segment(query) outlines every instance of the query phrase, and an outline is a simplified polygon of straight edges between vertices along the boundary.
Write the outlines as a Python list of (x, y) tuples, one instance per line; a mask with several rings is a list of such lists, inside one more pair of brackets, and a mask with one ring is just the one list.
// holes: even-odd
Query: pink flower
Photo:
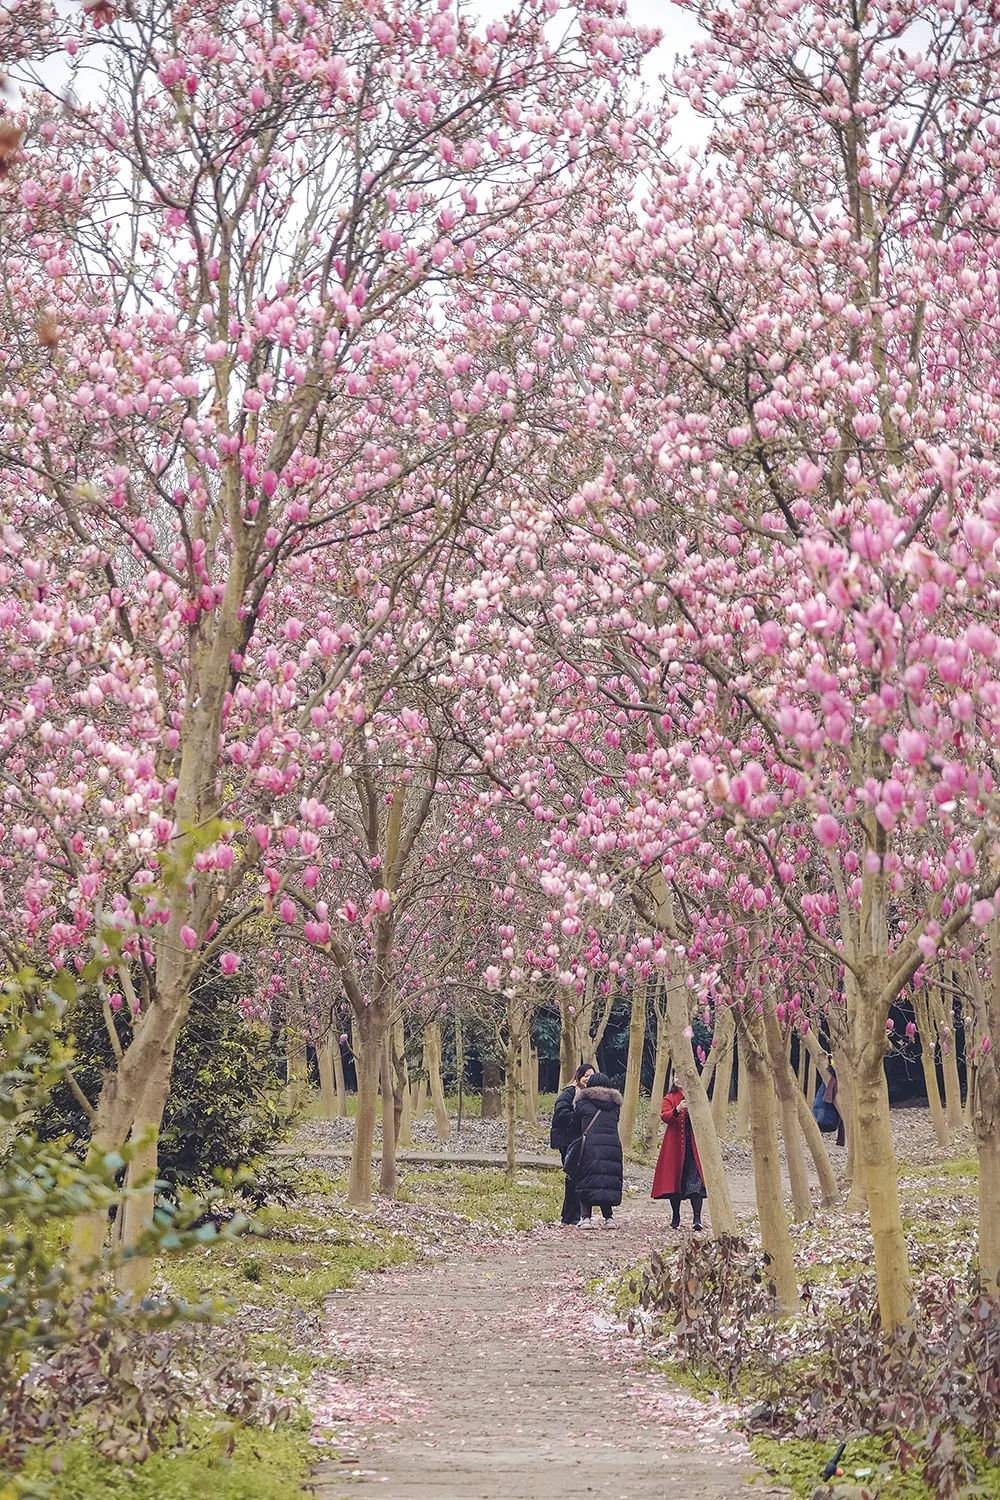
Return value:
[(373, 893), (371, 904), (371, 908), (376, 914), (384, 916), (389, 912), (391, 905), (391, 895), (389, 891), (382, 886)]
[(287, 896), (282, 899), (279, 910), (281, 918), (285, 923), (291, 923), (295, 921), (296, 915), (296, 907), (294, 901)]
[(710, 779), (713, 773), (713, 767), (711, 761), (703, 755), (697, 755), (692, 758), (689, 767), (693, 779), (703, 785)]
[(773, 620), (767, 620), (761, 625), (760, 632), (761, 640), (764, 647), (770, 654), (776, 654), (782, 645), (783, 637), (783, 632), (779, 624)]
[(972, 907), (971, 916), (972, 922), (979, 927), (985, 927), (994, 919), (995, 909), (991, 901), (983, 899), (976, 902)]
[(822, 814), (815, 820), (814, 831), (821, 846), (828, 849), (835, 848), (839, 841), (840, 828), (837, 819), (829, 814)]
[(198, 936), (194, 929), (188, 925), (181, 927), (180, 937), (183, 944), (188, 950), (192, 951), (198, 946)]
[(913, 766), (919, 765), (926, 759), (928, 748), (928, 736), (924, 732), (907, 729), (902, 729), (898, 737), (898, 751), (907, 764)]
[(239, 968), (241, 963), (241, 956), (231, 951), (227, 951), (221, 954), (219, 961), (220, 968), (223, 974), (228, 975), (235, 974)]
[(795, 466), (792, 472), (795, 480), (800, 489), (806, 493), (814, 493), (819, 487), (823, 477), (823, 469), (804, 456)]
[(980, 1050), (983, 1055), (987, 1055), (991, 1049), (991, 1038), (987, 1035), (982, 1038), (980, 1045)]

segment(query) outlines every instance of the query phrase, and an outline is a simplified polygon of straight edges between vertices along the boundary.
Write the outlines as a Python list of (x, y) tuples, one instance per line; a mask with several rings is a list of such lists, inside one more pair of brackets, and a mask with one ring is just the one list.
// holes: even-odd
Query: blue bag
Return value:
[(826, 1133), (832, 1133), (838, 1130), (840, 1123), (840, 1115), (835, 1105), (826, 1102), (825, 1093), (826, 1085), (820, 1081), (815, 1097), (812, 1112), (821, 1132)]

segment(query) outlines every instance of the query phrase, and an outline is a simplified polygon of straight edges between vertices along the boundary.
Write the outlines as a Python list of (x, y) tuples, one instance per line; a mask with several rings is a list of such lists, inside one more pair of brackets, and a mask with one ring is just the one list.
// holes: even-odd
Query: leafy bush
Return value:
[[(1000, 1299), (974, 1279), (964, 1287), (956, 1277), (929, 1276), (918, 1284), (909, 1328), (886, 1335), (880, 1325), (873, 1279), (859, 1276), (844, 1291), (807, 1285), (803, 1294), (804, 1314), (795, 1320), (776, 1318), (763, 1259), (744, 1242), (725, 1238), (687, 1243), (674, 1260), (659, 1256), (629, 1282), (636, 1306), (628, 1318), (685, 1369), (706, 1375), (727, 1394), (755, 1398), (744, 1419), (751, 1432), (825, 1443), (865, 1436), (881, 1439), (897, 1470), (917, 1476), (930, 1494), (946, 1500), (972, 1493), (977, 1471), (1000, 1460), (1000, 1435), (995, 1418), (1000, 1404)], [(817, 1495), (841, 1495), (836, 1486)]]
[[(72, 1058), (57, 1036), (61, 1017), (61, 999), (29, 973), (8, 982), (0, 995), (0, 1118), (6, 1126), (6, 1148), (0, 1155), (0, 1461), (9, 1472), (18, 1469), (33, 1446), (73, 1434), (83, 1421), (99, 1452), (141, 1460), (162, 1442), (195, 1400), (205, 1400), (228, 1416), (245, 1418), (261, 1409), (262, 1393), (253, 1372), (226, 1353), (191, 1359), (194, 1328), (172, 1326), (179, 1320), (204, 1317), (210, 1309), (159, 1300), (136, 1307), (116, 1295), (108, 1274), (124, 1255), (104, 1250), (94, 1265), (72, 1268), (66, 1250), (74, 1220), (94, 1214), (107, 1216), (123, 1196), (115, 1181), (127, 1161), (117, 1154), (86, 1163), (56, 1143), (39, 1141), (26, 1124), (44, 1113), (53, 1091), (62, 1086)], [(237, 1236), (246, 1222), (233, 1219), (221, 1233), (212, 1224), (199, 1224), (206, 1205), (186, 1198), (177, 1206), (161, 1205), (137, 1253), (181, 1250)], [(30, 1486), (21, 1483), (13, 1493), (31, 1494)]]
[[(189, 1017), (179, 1037), (158, 1152), (159, 1177), (175, 1191), (205, 1192), (220, 1174), (260, 1165), (288, 1124), (282, 1101), (282, 1082), (267, 1029), (242, 1017), (239, 1006), (240, 994), (236, 981), (214, 972), (193, 992)], [(74, 1076), (89, 1099), (97, 1098), (103, 1073), (113, 1065), (112, 1044), (100, 1005), (93, 994), (84, 993), (68, 1012), (67, 1028), (75, 1056)], [(44, 1113), (35, 1119), (39, 1134), (50, 1140), (67, 1134), (82, 1143), (87, 1139), (89, 1122), (69, 1086), (63, 1081), (54, 1088)], [(267, 1175), (256, 1195), (248, 1182), (242, 1190), (250, 1197), (281, 1197), (288, 1184), (269, 1166), (261, 1168)], [(124, 1045), (130, 1023), (122, 1010), (113, 1018)]]

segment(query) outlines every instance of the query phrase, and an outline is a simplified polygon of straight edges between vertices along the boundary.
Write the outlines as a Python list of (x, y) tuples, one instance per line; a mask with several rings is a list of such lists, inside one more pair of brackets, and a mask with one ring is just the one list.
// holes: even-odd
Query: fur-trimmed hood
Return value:
[(593, 1101), (598, 1108), (603, 1109), (621, 1108), (623, 1101), (623, 1096), (617, 1089), (601, 1086), (593, 1086), (583, 1089), (577, 1088), (575, 1099), (577, 1105), (582, 1098)]

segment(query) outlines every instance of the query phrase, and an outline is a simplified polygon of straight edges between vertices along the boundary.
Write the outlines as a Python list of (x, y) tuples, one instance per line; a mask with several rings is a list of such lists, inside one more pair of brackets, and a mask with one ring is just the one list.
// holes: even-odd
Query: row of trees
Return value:
[[(998, 726), (997, 187), (994, 27), (986, 3), (689, 4), (705, 34), (654, 110), (632, 88), (650, 38), (630, 26), (618, 0), (555, 4), (523, 0), (507, 19), (477, 28), (450, 4), (287, 5), (263, 16), (224, 4), (146, 2), (121, 19), (103, 8), (12, 32), (22, 93), (4, 114), (3, 532), (2, 888), (7, 961), (75, 967), (96, 985), (116, 1064), (86, 1103), (96, 1153), (133, 1141), (132, 1186), (150, 1180), (177, 1040), (200, 972), (255, 964), (263, 1006), (274, 974), (349, 1006), (359, 1090), (351, 1197), (367, 1199), (381, 1076), (384, 1191), (405, 1098), (403, 1016), (433, 1021), (444, 1004), (491, 1018), (512, 1069), (531, 1051), (528, 1018), (542, 996), (560, 1001), (565, 1068), (589, 1048), (608, 996), (623, 980), (657, 1007), (660, 1070), (669, 1055), (688, 1092), (719, 1231), (733, 1226), (709, 1097), (690, 1040), (698, 1015), (713, 1032), (717, 1098), (736, 1037), (745, 1062), (762, 1233), (785, 1301), (795, 1288), (775, 1147), (775, 1096), (791, 1162), (817, 1141), (788, 1065), (788, 1035), (833, 1040), (853, 1148), (853, 1183), (872, 1220), (883, 1324), (904, 1322), (911, 1299), (884, 1072), (891, 1007), (911, 993), (925, 1041), (954, 1054), (943, 995), (963, 995), (973, 1126), (982, 1171), (981, 1269), (1000, 1275), (1000, 1083), (993, 1040), (1000, 1014), (996, 744)], [(669, 131), (676, 97), (710, 122), (705, 156), (677, 151)], [(127, 1197), (123, 1235), (133, 1243), (149, 1214), (151, 1188)], [(73, 72), (73, 90), (56, 98), (47, 82), (56, 53)], [(77, 1249), (90, 1254), (105, 1223), (95, 1216)]]

